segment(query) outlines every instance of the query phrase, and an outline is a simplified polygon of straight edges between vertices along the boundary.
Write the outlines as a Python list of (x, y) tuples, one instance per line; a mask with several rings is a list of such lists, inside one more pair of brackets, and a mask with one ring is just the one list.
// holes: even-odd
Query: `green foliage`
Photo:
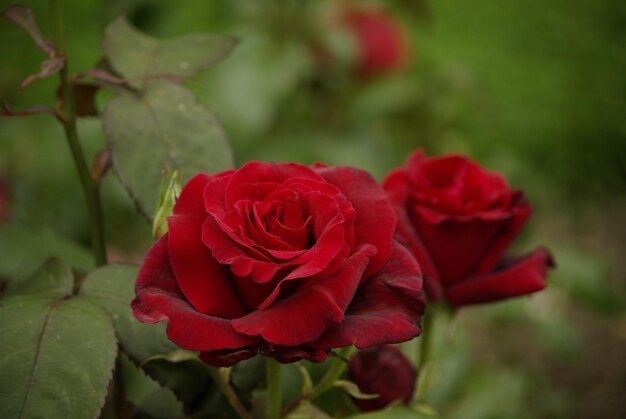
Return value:
[(3, 372), (0, 376), (0, 417), (24, 418), (35, 417), (55, 417), (94, 418), (104, 403), (108, 383), (112, 375), (117, 349), (113, 327), (105, 311), (84, 297), (72, 297), (69, 293), (73, 281), (69, 269), (60, 265), (58, 261), (51, 261), (39, 270), (29, 285), (21, 290), (27, 294), (6, 297), (0, 303), (0, 368)]
[(410, 419), (433, 418), (432, 414), (428, 414), (422, 413), (416, 408), (399, 404), (395, 404), (382, 410), (349, 416), (352, 419)]
[(22, 294), (38, 294), (42, 293), (52, 297), (61, 298), (71, 294), (73, 287), (73, 276), (70, 268), (66, 265), (58, 258), (51, 258), (46, 261), (35, 272), (35, 273), (26, 280), (10, 283), (3, 296), (4, 297)]
[(232, 153), (221, 125), (215, 117), (199, 104), (188, 90), (174, 83), (163, 81), (152, 81), (147, 86), (147, 90), (140, 95), (132, 93), (120, 93), (108, 103), (104, 112), (105, 133), (113, 156), (113, 162), (115, 170), (120, 179), (145, 215), (151, 217), (157, 204), (161, 172), (166, 168), (178, 171), (181, 181), (185, 182), (198, 172), (219, 172), (230, 168), (234, 165)]
[(131, 26), (125, 18), (121, 17), (112, 22), (106, 29), (103, 44), (105, 55), (112, 67), (127, 79), (132, 79), (134, 85), (142, 86), (142, 81), (137, 79), (154, 77), (165, 78), (171, 77), (178, 78), (188, 78), (209, 67), (222, 59), (231, 52), (237, 42), (234, 38), (222, 35), (204, 34), (196, 34), (184, 36), (168, 40), (160, 41), (141, 33)]
[(137, 275), (137, 267), (130, 265), (113, 264), (102, 267), (91, 272), (84, 281), (81, 288), (81, 294), (102, 307), (108, 312), (112, 319), (116, 334), (122, 347), (127, 355), (136, 363), (140, 363), (150, 357), (170, 352), (177, 348), (167, 337), (164, 323), (150, 324), (141, 323), (133, 316), (130, 303), (134, 297), (134, 285)]
[(0, 277), (13, 278), (17, 281), (27, 278), (40, 263), (51, 256), (55, 256), (67, 262), (75, 269), (85, 272), (93, 268), (93, 258), (87, 250), (78, 244), (56, 235), (50, 230), (40, 231), (23, 226), (6, 224), (0, 226), (0, 271)]
[(145, 372), (126, 357), (122, 355), (125, 385), (125, 391), (127, 399), (143, 413), (152, 418), (163, 419), (175, 418), (183, 416), (183, 407), (181, 403), (170, 389), (163, 387), (158, 383), (148, 376)]

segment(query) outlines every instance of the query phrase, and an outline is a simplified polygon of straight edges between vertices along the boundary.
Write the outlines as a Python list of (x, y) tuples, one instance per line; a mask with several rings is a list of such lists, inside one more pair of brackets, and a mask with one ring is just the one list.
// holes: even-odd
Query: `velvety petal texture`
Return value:
[(502, 175), (488, 171), (463, 155), (455, 155), (427, 158), (420, 149), (409, 157), (405, 167), (393, 170), (386, 178), (384, 186), (398, 218), (397, 239), (411, 251), (424, 272), (425, 289), (429, 297), (435, 301), (445, 297), (450, 304), (456, 306), (493, 301), (531, 293), (544, 288), (548, 269), (555, 264), (546, 248), (535, 252), (513, 271), (502, 271), (503, 256), (511, 243), (521, 230), (532, 213), (532, 208), (525, 199), (522, 191), (511, 189)]
[(156, 242), (145, 257), (136, 284), (136, 297), (132, 304), (135, 316), (142, 322), (168, 321), (167, 336), (182, 348), (200, 351), (201, 359), (214, 366), (229, 366), (260, 353), (283, 362), (292, 362), (301, 359), (317, 362), (324, 360), (331, 349), (352, 344), (363, 347), (407, 340), (420, 334), (420, 320), (424, 309), (421, 273), (415, 260), (405, 248), (394, 242), (396, 214), (384, 191), (368, 173), (354, 168), (251, 162), (239, 169), (212, 175), (198, 174), (185, 185), (168, 222), (168, 232)]

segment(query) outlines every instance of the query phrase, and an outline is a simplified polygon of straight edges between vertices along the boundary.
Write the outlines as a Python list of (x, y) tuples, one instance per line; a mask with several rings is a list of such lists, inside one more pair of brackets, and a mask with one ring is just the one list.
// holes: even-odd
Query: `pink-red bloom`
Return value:
[(401, 401), (409, 405), (413, 395), (417, 375), (415, 369), (403, 353), (398, 349), (390, 345), (383, 345), (379, 347), (364, 350), (357, 353), (350, 361), (348, 369), (348, 375), (351, 381), (357, 384), (361, 392), (367, 394), (377, 394), (378, 398), (370, 399), (359, 399), (353, 398), (354, 403), (363, 411), (370, 411), (382, 409), (394, 401)]
[(545, 278), (549, 268), (554, 266), (550, 252), (541, 247), (522, 257), (515, 258), (505, 257), (504, 253), (525, 224), (532, 211), (521, 190), (512, 190), (500, 174), (488, 171), (466, 157), (459, 155), (426, 158), (420, 150), (409, 157), (405, 166), (390, 173), (383, 184), (398, 215), (398, 239), (412, 251), (418, 261), (425, 277), (425, 289), (431, 299), (437, 300), (443, 296), (453, 306), (489, 302), (539, 291), (546, 286)]
[(322, 361), (330, 349), (354, 344), (360, 348), (412, 339), (420, 333), (420, 320), (424, 306), (421, 291), (421, 276), (418, 266), (408, 251), (394, 241), (396, 217), (384, 191), (367, 172), (353, 168), (250, 162), (241, 168), (214, 175), (199, 174), (186, 184), (168, 221), (169, 231), (156, 242), (146, 256), (136, 282), (136, 298), (132, 304), (135, 316), (145, 323), (168, 321), (167, 336), (182, 348), (201, 351), (201, 358), (208, 364), (226, 366), (259, 353), (287, 362), (303, 359)]

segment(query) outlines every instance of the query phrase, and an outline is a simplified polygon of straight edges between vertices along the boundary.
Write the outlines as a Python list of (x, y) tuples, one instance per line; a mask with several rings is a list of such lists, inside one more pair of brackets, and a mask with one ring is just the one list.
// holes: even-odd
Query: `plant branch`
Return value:
[(103, 215), (100, 202), (99, 187), (91, 177), (79, 139), (76, 124), (76, 113), (73, 88), (70, 80), (60, 4), (60, 0), (50, 0), (50, 6), (53, 22), (55, 45), (55, 56), (64, 58), (64, 65), (60, 72), (60, 85), (62, 93), (61, 109), (58, 110), (58, 117), (63, 126), (70, 150), (75, 163), (85, 198), (88, 212), (91, 232), (91, 243), (96, 265), (100, 266), (106, 264), (106, 252), (103, 227)]
[(322, 378), (309, 393), (303, 394), (291, 403), (285, 408), (283, 413), (286, 414), (295, 409), (299, 404), (305, 400), (313, 400), (332, 388), (337, 380), (339, 379), (347, 367), (347, 361), (355, 350), (355, 346), (349, 346), (340, 349), (338, 355), (326, 373)]
[(423, 316), (422, 327), (422, 331), (418, 348), (418, 359), (416, 367), (419, 375), (421, 370), (422, 370), (428, 361), (429, 356), (431, 347), (432, 328), (434, 313), (431, 309), (431, 312)]
[(227, 376), (223, 374), (220, 368), (214, 367), (210, 367), (209, 369), (214, 380), (218, 387), (240, 419), (252, 419), (252, 417), (230, 384)]
[(267, 419), (279, 419), (281, 415), (282, 392), (281, 385), (281, 364), (271, 357), (266, 357), (267, 375)]

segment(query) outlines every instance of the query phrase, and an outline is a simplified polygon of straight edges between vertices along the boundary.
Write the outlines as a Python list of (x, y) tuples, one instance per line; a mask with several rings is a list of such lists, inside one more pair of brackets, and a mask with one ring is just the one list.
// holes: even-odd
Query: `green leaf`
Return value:
[(104, 112), (105, 133), (112, 155), (114, 168), (119, 178), (144, 214), (149, 218), (153, 215), (158, 199), (161, 174), (164, 169), (177, 170), (183, 184), (198, 172), (214, 173), (232, 168), (234, 164), (233, 154), (221, 125), (214, 115), (198, 104), (190, 91), (174, 83), (162, 81), (153, 81), (141, 97), (131, 93), (121, 93), (109, 101)]
[(167, 356), (160, 356), (152, 357), (142, 364), (142, 368), (161, 385), (171, 389), (174, 393), (190, 410), (194, 410), (198, 405), (202, 396), (214, 384), (208, 366), (198, 359), (197, 354), (192, 357), (183, 357), (177, 356), (184, 351), (177, 351), (172, 354)]
[(137, 267), (132, 265), (112, 264), (93, 270), (85, 280), (81, 288), (81, 293), (101, 306), (109, 313), (112, 318), (116, 333), (121, 345), (126, 353), (133, 361), (140, 363), (151, 356), (168, 353), (177, 348), (167, 337), (164, 323), (150, 324), (141, 323), (133, 316), (130, 304), (134, 296), (134, 285), (137, 275)]
[(7, 225), (0, 226), (0, 273), (0, 277), (15, 278), (16, 281), (27, 278), (46, 259), (55, 256), (67, 262), (71, 267), (80, 271), (86, 272), (93, 268), (93, 256), (84, 248), (76, 243), (58, 236), (49, 230), (40, 231), (19, 225)]
[(309, 402), (303, 402), (293, 411), (285, 419), (329, 419), (332, 418), (323, 411), (314, 405)]
[(346, 380), (337, 380), (332, 384), (336, 387), (340, 387), (345, 391), (351, 396), (357, 399), (365, 400), (378, 398), (380, 396), (377, 394), (370, 394), (362, 393), (356, 383)]
[(83, 297), (64, 299), (52, 299), (39, 295), (22, 295), (3, 299), (0, 305), (0, 376), (0, 418), (27, 418), (40, 417), (63, 418), (96, 418), (105, 400), (107, 384), (112, 376), (117, 349), (114, 331), (108, 316), (102, 309)]
[(21, 294), (36, 294), (40, 293), (50, 297), (63, 297), (71, 294), (73, 287), (73, 275), (69, 267), (57, 258), (51, 258), (46, 261), (31, 277), (26, 280), (10, 283), (6, 291), (3, 296), (6, 297)]
[(142, 369), (138, 367), (125, 356), (122, 354), (122, 361), (124, 373), (126, 396), (128, 400), (140, 410), (148, 415), (152, 418), (168, 418), (181, 417), (183, 414), (183, 406), (170, 389), (162, 387), (145, 373)]
[(352, 419), (418, 419), (422, 418), (424, 419), (433, 417), (431, 410), (426, 414), (416, 408), (399, 404), (394, 404), (382, 410), (349, 416)]
[(119, 17), (107, 26), (105, 33), (103, 47), (106, 57), (115, 70), (125, 77), (130, 79), (139, 77), (162, 76), (171, 76), (183, 78), (188, 78), (209, 67), (222, 59), (229, 54), (237, 43), (236, 39), (228, 36), (211, 34), (192, 34), (168, 40), (159, 40), (146, 35), (133, 28), (124, 17)]

